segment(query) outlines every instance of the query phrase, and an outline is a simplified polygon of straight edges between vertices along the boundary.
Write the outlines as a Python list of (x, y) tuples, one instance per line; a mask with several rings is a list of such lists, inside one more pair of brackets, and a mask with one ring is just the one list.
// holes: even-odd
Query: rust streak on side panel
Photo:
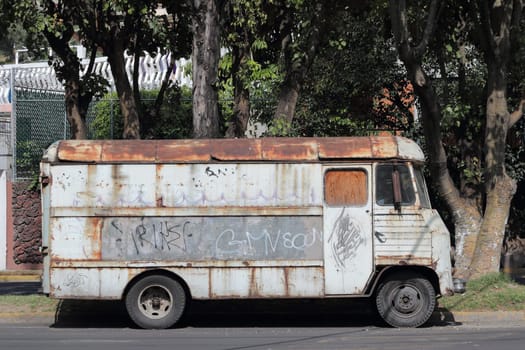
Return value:
[(164, 193), (162, 187), (162, 174), (164, 166), (164, 164), (156, 164), (155, 175), (155, 195), (156, 207), (159, 208), (165, 207), (164, 200)]
[(105, 142), (102, 152), (101, 160), (109, 162), (125, 162), (129, 161), (144, 162), (155, 162), (156, 158), (156, 142), (152, 142), (147, 140), (119, 140), (117, 141)]
[(281, 139), (271, 138), (266, 139), (262, 139), (262, 158), (265, 160), (271, 160), (275, 161), (284, 160), (318, 160), (318, 149), (316, 139), (285, 138)]
[(285, 292), (285, 296), (289, 297), (293, 297), (293, 295), (290, 295), (290, 291), (289, 284), (290, 282), (289, 269), (288, 267), (284, 267), (283, 272), (284, 270), (284, 276)]
[(250, 271), (249, 293), (249, 297), (254, 298), (262, 296), (259, 290), (259, 286), (256, 279), (257, 269), (252, 268), (248, 271)]
[(417, 257), (410, 255), (405, 255), (397, 256), (394, 255), (390, 256), (376, 256), (376, 265), (418, 265), (431, 266), (432, 262), (431, 258), (427, 257)]
[(85, 234), (87, 238), (91, 241), (92, 247), (91, 255), (90, 259), (97, 260), (101, 260), (102, 256), (101, 235), (103, 222), (103, 218), (97, 217), (86, 221), (89, 224), (85, 228)]
[(209, 298), (213, 298), (214, 294), (213, 291), (212, 274), (212, 268), (208, 268), (207, 270), (208, 274), (208, 296)]

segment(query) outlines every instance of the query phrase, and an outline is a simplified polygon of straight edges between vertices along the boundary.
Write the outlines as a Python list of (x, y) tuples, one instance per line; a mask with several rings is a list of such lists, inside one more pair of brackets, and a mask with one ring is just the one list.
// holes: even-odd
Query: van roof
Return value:
[(418, 145), (412, 140), (397, 136), (370, 136), (362, 137), (289, 138), (226, 139), (132, 140), (68, 140), (58, 141), (50, 147), (44, 156), (44, 161), (54, 162), (109, 163), (196, 163), (215, 161), (303, 161), (310, 162), (330, 160), (373, 159), (403, 159), (417, 161), (424, 161), (424, 154)]

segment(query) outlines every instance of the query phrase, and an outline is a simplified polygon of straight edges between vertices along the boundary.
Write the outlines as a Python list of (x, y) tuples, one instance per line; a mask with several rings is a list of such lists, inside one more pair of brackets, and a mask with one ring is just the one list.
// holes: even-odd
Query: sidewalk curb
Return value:
[(455, 311), (441, 310), (437, 309), (432, 316), (430, 322), (434, 324), (442, 324), (478, 326), (488, 326), (499, 327), (503, 325), (508, 326), (525, 326), (525, 310), (517, 311)]
[(0, 282), (40, 282), (41, 280), (42, 270), (4, 270), (0, 272)]

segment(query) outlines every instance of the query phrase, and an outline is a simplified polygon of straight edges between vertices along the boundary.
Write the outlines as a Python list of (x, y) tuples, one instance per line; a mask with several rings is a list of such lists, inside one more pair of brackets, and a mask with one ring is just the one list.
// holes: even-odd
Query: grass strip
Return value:
[(469, 281), (465, 293), (439, 299), (439, 307), (454, 311), (521, 311), (525, 310), (525, 286), (514, 282), (511, 278), (504, 274), (500, 273), (496, 273), (486, 275), (478, 279)]

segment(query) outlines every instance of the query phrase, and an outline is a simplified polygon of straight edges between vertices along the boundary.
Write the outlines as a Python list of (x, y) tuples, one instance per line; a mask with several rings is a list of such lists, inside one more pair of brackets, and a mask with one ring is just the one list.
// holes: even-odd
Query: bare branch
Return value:
[(408, 42), (408, 29), (406, 17), (406, 2), (403, 0), (397, 1), (390, 1), (390, 11), (393, 34), (398, 44), (402, 45)]
[(513, 3), (512, 12), (511, 27), (510, 32), (511, 38), (511, 42), (515, 42), (515, 40), (518, 36), (520, 33), (520, 22), (523, 10), (524, 10), (525, 5), (525, 1), (523, 0), (514, 0)]
[(426, 50), (431, 36), (433, 35), (435, 27), (437, 23), (442, 6), (442, 0), (433, 0), (430, 5), (428, 17), (426, 23), (425, 29), (420, 43), (415, 47), (414, 52), (414, 56), (421, 57)]
[(491, 24), (490, 13), (490, 9), (487, 0), (480, 0), (478, 2), (481, 24), (481, 30), (483, 34), (480, 37), (481, 40), (485, 40), (485, 45), (482, 46), (487, 47), (485, 51), (488, 55), (488, 52), (494, 52), (496, 47), (496, 43), (493, 39), (494, 35)]
[(525, 98), (523, 98), (520, 102), (519, 106), (518, 107), (515, 111), (510, 114), (509, 123), (509, 129), (518, 122), (525, 113)]

